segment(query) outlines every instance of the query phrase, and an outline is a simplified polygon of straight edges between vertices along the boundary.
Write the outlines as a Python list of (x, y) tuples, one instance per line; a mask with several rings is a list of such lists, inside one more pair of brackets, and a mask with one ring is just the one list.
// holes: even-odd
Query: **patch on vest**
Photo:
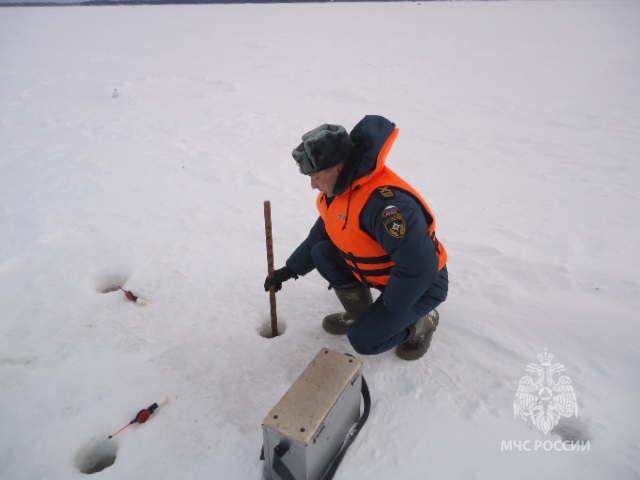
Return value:
[(405, 220), (398, 207), (392, 205), (388, 206), (382, 211), (383, 223), (385, 229), (393, 238), (401, 239), (405, 236), (407, 227)]
[(395, 194), (394, 193), (389, 186), (383, 186), (378, 188), (378, 191), (381, 196), (386, 199), (391, 198), (395, 198)]

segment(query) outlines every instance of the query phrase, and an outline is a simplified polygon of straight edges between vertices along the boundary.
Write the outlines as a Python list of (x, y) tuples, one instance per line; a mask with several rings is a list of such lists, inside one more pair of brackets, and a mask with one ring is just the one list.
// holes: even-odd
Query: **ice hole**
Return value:
[(109, 439), (105, 436), (103, 437), (96, 437), (93, 439), (79, 451), (76, 457), (76, 465), (80, 472), (86, 474), (92, 474), (100, 472), (114, 464), (116, 460), (118, 445), (117, 440)]
[(574, 444), (584, 445), (591, 441), (591, 436), (589, 433), (589, 427), (587, 423), (577, 418), (561, 418), (555, 428), (550, 433), (558, 435), (561, 437), (562, 442)]
[(118, 285), (124, 285), (129, 277), (125, 275), (111, 274), (102, 274), (97, 276), (95, 280), (95, 284), (97, 292), (102, 293), (106, 293), (113, 292), (118, 290)]
[[(270, 319), (262, 325), (259, 330), (260, 337), (261, 336), (269, 339), (274, 338), (272, 331), (272, 327)], [(279, 321), (277, 324), (278, 336), (282, 336), (286, 330), (286, 325), (282, 322)]]

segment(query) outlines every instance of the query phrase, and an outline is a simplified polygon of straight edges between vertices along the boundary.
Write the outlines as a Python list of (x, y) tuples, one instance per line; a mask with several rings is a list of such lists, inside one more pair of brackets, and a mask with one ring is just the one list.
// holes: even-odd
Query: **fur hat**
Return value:
[(348, 157), (351, 152), (353, 145), (349, 135), (344, 127), (339, 125), (324, 124), (306, 133), (302, 137), (302, 143), (292, 151), (292, 155), (298, 166), (301, 173), (306, 175), (310, 175), (317, 172), (337, 165), (344, 162)]

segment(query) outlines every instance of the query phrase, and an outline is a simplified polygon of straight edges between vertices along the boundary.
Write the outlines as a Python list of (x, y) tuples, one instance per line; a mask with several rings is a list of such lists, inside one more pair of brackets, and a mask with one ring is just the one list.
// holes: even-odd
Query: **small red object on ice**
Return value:
[(158, 408), (158, 404), (155, 403), (145, 409), (140, 410), (136, 415), (137, 416), (126, 425), (112, 435), (107, 436), (110, 440), (112, 438), (116, 435), (128, 428), (135, 423), (144, 424), (150, 418), (154, 411)]
[(122, 290), (125, 294), (126, 298), (131, 301), (137, 302), (139, 297), (138, 297), (135, 295), (130, 291), (124, 289), (119, 285), (117, 285), (118, 289)]

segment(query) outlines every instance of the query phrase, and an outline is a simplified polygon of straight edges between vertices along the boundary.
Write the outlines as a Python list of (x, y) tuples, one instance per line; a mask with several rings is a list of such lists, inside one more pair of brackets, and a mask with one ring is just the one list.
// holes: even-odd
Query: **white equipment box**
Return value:
[(362, 362), (353, 357), (323, 347), (281, 399), (265, 418), (262, 425), (263, 433), (264, 472), (267, 480), (320, 480), (327, 470), (338, 453), (348, 433), (360, 417), (361, 390), (362, 384)]

